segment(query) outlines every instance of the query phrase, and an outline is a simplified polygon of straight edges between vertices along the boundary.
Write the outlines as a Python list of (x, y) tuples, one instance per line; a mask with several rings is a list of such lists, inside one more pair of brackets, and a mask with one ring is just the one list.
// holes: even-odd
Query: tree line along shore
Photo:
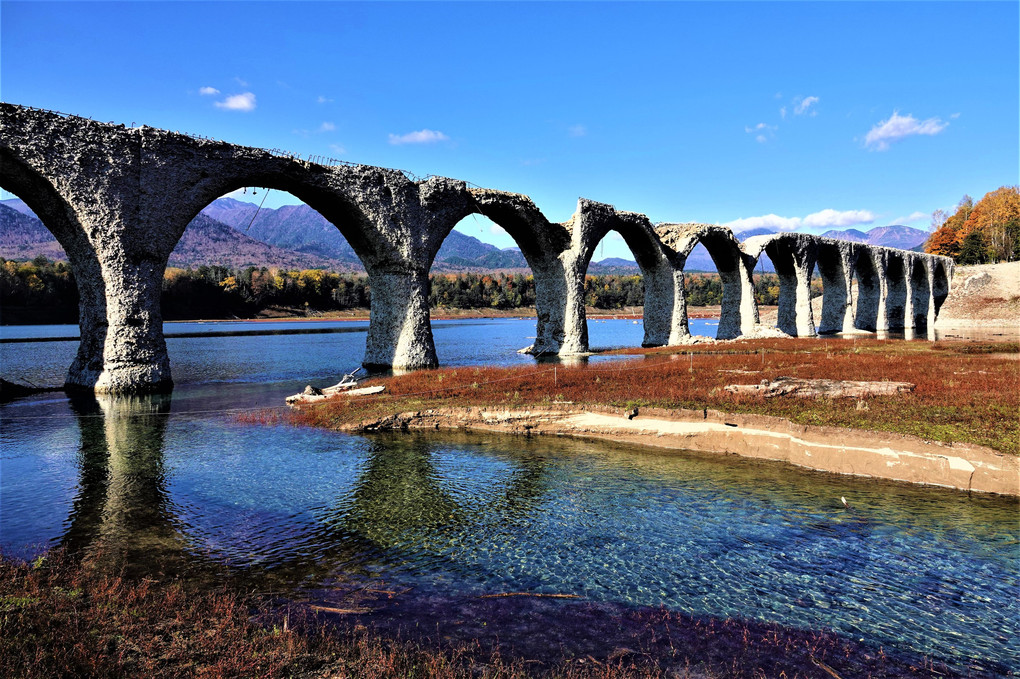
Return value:
[[(164, 320), (188, 320), (226, 318), (254, 318), (266, 315), (280, 315), (281, 308), (294, 316), (367, 309), (371, 302), (371, 287), (367, 276), (316, 269), (286, 270), (263, 267), (232, 268), (220, 266), (201, 266), (187, 269), (168, 268), (163, 279), (162, 304)], [(78, 290), (69, 264), (38, 257), (26, 263), (0, 259), (0, 310), (4, 323), (75, 323), (78, 318)], [(431, 308), (505, 311), (535, 306), (535, 280), (529, 273), (479, 273), (437, 274), (430, 276), (430, 304)], [(644, 304), (644, 284), (641, 275), (609, 274), (586, 277), (585, 304), (597, 310), (620, 311)], [(717, 306), (721, 303), (723, 288), (717, 273), (691, 273), (685, 277), (689, 307)], [(756, 298), (760, 306), (776, 305), (779, 293), (779, 278), (771, 273), (754, 275)], [(821, 280), (813, 281), (813, 294), (821, 295)]]

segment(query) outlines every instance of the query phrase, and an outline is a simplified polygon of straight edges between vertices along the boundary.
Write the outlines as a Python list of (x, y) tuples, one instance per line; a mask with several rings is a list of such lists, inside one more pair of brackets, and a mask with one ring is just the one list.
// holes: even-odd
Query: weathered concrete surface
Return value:
[[(725, 288), (718, 337), (727, 339), (761, 332), (751, 273), (763, 248), (775, 259), (781, 280), (779, 328), (789, 334), (814, 335), (809, 286), (816, 259), (825, 285), (822, 331), (847, 331), (852, 316), (858, 329), (877, 330), (931, 326), (949, 290), (953, 262), (943, 258), (788, 234), (741, 246), (728, 228), (702, 224), (653, 224), (643, 215), (582, 198), (568, 223), (550, 223), (527, 196), (486, 189), (468, 189), (463, 181), (437, 177), (417, 181), (396, 170), (351, 164), (325, 166), (277, 153), (142, 126), (130, 128), (0, 102), (0, 186), (20, 196), (54, 234), (67, 253), (81, 293), (80, 320), (82, 340), (66, 380), (69, 387), (125, 394), (166, 391), (172, 388), (159, 300), (167, 260), (190, 220), (216, 198), (247, 185), (289, 191), (325, 217), (346, 237), (368, 271), (373, 300), (364, 364), (399, 369), (428, 368), (438, 364), (428, 313), (428, 272), (442, 242), (460, 219), (472, 213), (482, 213), (504, 228), (519, 245), (536, 278), (538, 320), (532, 354), (578, 355), (588, 351), (583, 282), (597, 244), (611, 231), (619, 232), (633, 252), (646, 282), (644, 345), (679, 344), (689, 337), (683, 268), (694, 245), (703, 243), (713, 258)], [(858, 300), (851, 300), (850, 281), (857, 276)]]

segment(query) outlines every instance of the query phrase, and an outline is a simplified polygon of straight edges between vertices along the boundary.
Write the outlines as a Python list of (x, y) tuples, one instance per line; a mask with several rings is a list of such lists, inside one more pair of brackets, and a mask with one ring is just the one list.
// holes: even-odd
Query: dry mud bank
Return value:
[(679, 450), (693, 450), (784, 462), (820, 471), (878, 478), (980, 492), (1020, 496), (1020, 458), (977, 445), (935, 443), (911, 436), (832, 427), (800, 425), (781, 418), (757, 415), (729, 414), (713, 410), (669, 410), (645, 408), (627, 411), (604, 407), (523, 408), (519, 409), (467, 407), (431, 409), (406, 412), (342, 427), (354, 431), (374, 431), (400, 429), (458, 429), (527, 435), (561, 435), (601, 439)]

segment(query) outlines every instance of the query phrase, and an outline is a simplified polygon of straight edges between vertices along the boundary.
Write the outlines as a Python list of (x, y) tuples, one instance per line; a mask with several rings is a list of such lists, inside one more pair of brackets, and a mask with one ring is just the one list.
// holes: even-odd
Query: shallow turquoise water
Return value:
[[(922, 652), (956, 664), (1020, 672), (1020, 556), (1017, 501), (806, 472), (780, 465), (695, 454), (671, 454), (599, 443), (476, 436), (349, 436), (314, 430), (239, 424), (227, 408), (277, 405), (332, 355), (341, 369), (347, 350), (333, 346), (338, 335), (261, 337), (258, 342), (276, 342), (271, 353), (229, 337), (170, 340), (178, 385), (173, 397), (76, 399), (47, 396), (0, 405), (0, 548), (22, 556), (59, 543), (82, 549), (113, 548), (138, 561), (181, 560), (198, 564), (226, 564), (297, 588), (349, 573), (413, 587), (416, 596), (522, 591), (571, 594), (623, 605), (658, 605), (698, 615), (746, 617), (800, 627), (824, 627), (895, 650)], [(506, 326), (466, 326), (465, 337), (505, 332), (507, 347), (526, 344)], [(0, 359), (21, 356), (23, 370), (33, 370), (33, 352), (12, 353), (10, 344), (0, 346)], [(446, 332), (452, 345), (461, 330), (455, 324)]]

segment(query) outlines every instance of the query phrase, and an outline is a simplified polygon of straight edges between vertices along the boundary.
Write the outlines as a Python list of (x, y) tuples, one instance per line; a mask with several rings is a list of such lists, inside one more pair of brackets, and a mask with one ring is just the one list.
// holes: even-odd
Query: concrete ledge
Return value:
[(814, 470), (1013, 496), (1020, 496), (1020, 459), (988, 448), (966, 444), (947, 445), (900, 434), (796, 424), (781, 418), (753, 415), (728, 414), (712, 410), (675, 410), (645, 409), (622, 412), (618, 409), (565, 407), (513, 409), (455, 408), (402, 413), (348, 427), (351, 431), (374, 431), (400, 429), (460, 429), (524, 435), (565, 435), (609, 440), (672, 449), (736, 455), (752, 458), (779, 461)]

